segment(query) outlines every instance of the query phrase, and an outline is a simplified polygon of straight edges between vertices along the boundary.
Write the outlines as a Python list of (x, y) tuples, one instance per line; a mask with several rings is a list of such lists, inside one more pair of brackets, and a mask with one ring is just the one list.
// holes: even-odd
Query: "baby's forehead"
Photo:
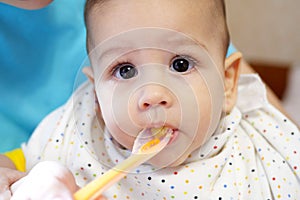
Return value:
[(168, 51), (175, 52), (179, 50), (184, 47), (186, 48), (190, 47), (197, 46), (201, 47), (205, 49), (205, 45), (199, 41), (184, 33), (174, 30), (164, 28), (142, 27), (144, 28), (139, 28), (126, 31), (112, 37), (100, 43), (97, 47), (101, 53), (108, 51), (112, 51), (112, 50), (116, 51), (124, 49), (134, 50), (143, 49), (159, 49)]
[[(118, 0), (114, 1), (107, 1), (108, 7), (112, 9), (105, 9), (101, 7), (97, 9), (92, 9), (92, 13), (89, 19), (89, 26), (87, 26), (88, 34), (88, 46), (90, 51), (108, 40), (115, 39), (115, 44), (110, 46), (120, 47), (129, 43), (136, 48), (154, 47), (159, 48), (176, 49), (186, 43), (187, 39), (179, 38), (173, 33), (171, 34), (164, 31), (151, 32), (147, 27), (160, 27), (160, 29), (167, 29), (184, 34), (199, 45), (206, 47), (208, 51), (212, 52), (218, 56), (225, 53), (224, 42), (224, 31), (217, 27), (217, 21), (214, 15), (221, 15), (213, 13), (213, 3), (209, 3), (199, 2), (195, 0), (188, 1), (184, 0), (177, 3), (173, 3), (169, 0), (164, 0), (160, 1), (154, 0), (150, 2), (142, 0), (138, 1), (132, 0), (140, 6), (138, 6), (131, 1), (125, 4), (117, 4)], [(150, 10), (155, 4), (160, 4), (159, 8)], [(127, 38), (116, 38), (118, 35), (126, 35)], [(135, 28), (143, 31), (132, 33)], [(131, 31), (131, 35), (122, 33)], [(167, 42), (167, 48), (165, 46)]]
[(180, 32), (174, 30), (159, 28), (146, 27), (142, 28), (130, 30), (117, 35), (102, 42), (94, 48), (91, 52), (90, 57), (95, 60), (104, 60), (102, 59), (111, 60), (116, 59), (122, 56), (125, 56), (134, 52), (140, 52), (143, 50), (156, 50), (156, 52), (163, 52), (171, 54), (174, 56), (179, 55), (186, 55), (192, 57), (196, 57), (200, 59), (202, 57), (209, 57), (205, 44), (198, 41), (190, 36)]
[[(104, 24), (111, 23), (111, 20), (115, 20), (113, 26), (116, 30), (117, 29), (124, 25), (124, 21), (127, 23), (137, 27), (159, 27), (166, 28), (173, 27), (174, 30), (178, 30), (182, 26), (187, 27), (196, 26), (205, 29), (218, 26), (225, 18), (225, 14), (223, 15), (222, 10), (217, 2), (224, 2), (221, 0), (181, 0), (175, 3), (171, 0), (134, 0), (124, 3), (126, 1), (120, 0), (90, 0), (90, 2), (99, 2), (89, 6), (86, 6), (90, 9), (86, 9), (86, 23), (88, 31), (93, 31), (95, 26), (98, 24)], [(168, 23), (173, 25), (169, 26)], [(90, 23), (93, 26), (89, 26)], [(105, 29), (101, 30), (105, 32)]]

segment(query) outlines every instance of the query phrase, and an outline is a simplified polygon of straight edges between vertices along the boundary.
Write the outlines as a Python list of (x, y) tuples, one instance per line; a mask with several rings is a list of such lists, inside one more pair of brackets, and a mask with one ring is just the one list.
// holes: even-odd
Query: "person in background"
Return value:
[(85, 42), (85, 30), (83, 13), (85, 0), (60, 0), (56, 1), (48, 0), (29, 0), (25, 1), (17, 0), (0, 0), (0, 91), (1, 95), (0, 106), (0, 124), (1, 128), (0, 133), (1, 140), (0, 147), (0, 152), (5, 152), (19, 147), (21, 143), (27, 140), (39, 122), (51, 111), (64, 103), (72, 92), (75, 78), (81, 64), (86, 57)]

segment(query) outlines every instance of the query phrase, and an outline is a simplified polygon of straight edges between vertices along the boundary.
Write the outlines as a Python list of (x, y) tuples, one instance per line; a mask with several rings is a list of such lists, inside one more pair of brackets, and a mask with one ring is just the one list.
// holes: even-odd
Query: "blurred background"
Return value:
[(245, 58), (282, 101), (284, 107), (299, 126), (300, 122), (300, 36), (300, 26), (299, 24), (300, 16), (299, 10), (300, 6), (300, 0), (253, 0), (249, 1), (233, 0), (226, 0), (228, 23), (231, 39), (236, 48), (242, 52)]

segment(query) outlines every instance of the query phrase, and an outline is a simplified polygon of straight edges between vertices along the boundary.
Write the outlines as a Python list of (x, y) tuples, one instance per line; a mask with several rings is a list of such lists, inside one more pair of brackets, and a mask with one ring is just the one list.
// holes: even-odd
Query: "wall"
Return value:
[(300, 0), (225, 0), (227, 7), (228, 24), (233, 43), (243, 52), (246, 59), (257, 62), (277, 63), (292, 64), (296, 62), (300, 62), (300, 11), (299, 13), (300, 5)]
[(282, 101), (284, 107), (295, 122), (300, 126), (300, 91), (299, 87), (300, 83), (300, 11), (300, 0), (225, 0), (227, 7), (228, 25), (232, 40), (235, 45), (243, 54), (246, 59), (254, 68)]

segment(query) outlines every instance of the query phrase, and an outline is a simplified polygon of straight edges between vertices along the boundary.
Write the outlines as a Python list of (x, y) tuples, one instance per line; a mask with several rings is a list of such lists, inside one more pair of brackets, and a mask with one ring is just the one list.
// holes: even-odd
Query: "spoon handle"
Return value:
[(105, 173), (99, 178), (91, 182), (84, 187), (77, 191), (74, 195), (74, 199), (77, 200), (83, 200), (94, 199), (99, 196), (102, 192), (121, 179), (132, 169), (136, 167), (145, 162), (155, 155), (155, 153), (150, 154), (146, 154), (143, 153), (139, 154), (133, 154), (125, 160), (111, 169)]

